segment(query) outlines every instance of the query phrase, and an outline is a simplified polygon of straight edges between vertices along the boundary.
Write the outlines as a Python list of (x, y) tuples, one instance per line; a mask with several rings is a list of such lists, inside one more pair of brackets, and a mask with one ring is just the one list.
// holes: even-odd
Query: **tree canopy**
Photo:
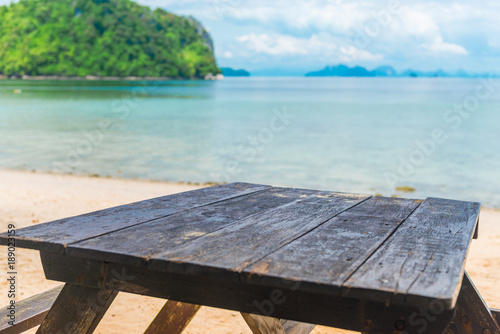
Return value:
[(205, 29), (193, 18), (178, 16), (160, 9), (152, 10), (148, 7), (141, 6), (129, 0), (41, 0), (37, 1), (21, 0), (20, 2), (6, 6), (0, 6), (0, 74), (11, 75), (117, 76), (122, 77), (130, 76), (177, 77), (193, 78), (202, 77), (209, 73), (216, 74), (220, 73), (211, 48), (211, 41)]

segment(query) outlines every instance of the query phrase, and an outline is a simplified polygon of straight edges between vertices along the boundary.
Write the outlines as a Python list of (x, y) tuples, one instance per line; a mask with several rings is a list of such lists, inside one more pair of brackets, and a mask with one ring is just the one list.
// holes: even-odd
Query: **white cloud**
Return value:
[[(371, 2), (335, 1), (285, 2), (280, 0), (270, 3), (257, 0), (251, 6), (245, 5), (227, 12), (229, 18), (240, 24), (251, 23), (265, 27), (269, 32), (257, 34), (253, 33), (240, 36), (236, 40), (244, 43), (252, 52), (270, 55), (288, 55), (337, 54), (337, 59), (346, 54), (353, 54), (347, 59), (373, 61), (382, 60), (382, 53), (388, 58), (395, 53), (409, 58), (422, 57), (445, 57), (469, 54), (466, 48), (458, 43), (446, 39), (442, 32), (439, 12), (446, 12), (446, 22), (453, 20), (453, 11), (459, 19), (466, 17), (467, 6), (462, 4), (437, 5), (431, 2), (417, 4), (405, 2), (397, 11), (388, 6), (389, 2), (375, 1)], [(361, 32), (369, 36), (369, 43), (362, 47), (351, 40)], [(477, 10), (473, 10), (474, 15), (480, 15)], [(356, 45), (358, 49), (354, 51), (352, 45)], [(428, 13), (425, 8), (430, 8)]]
[(235, 20), (239, 20), (243, 21), (247, 20), (257, 22), (260, 24), (272, 24), (285, 30), (289, 30), (297, 32), (308, 32), (312, 30), (346, 33), (367, 18), (368, 13), (360, 8), (360, 4), (337, 1), (331, 3), (319, 4), (323, 1), (297, 2), (299, 1), (274, 1), (263, 4), (253, 3), (252, 6), (237, 8), (226, 13), (227, 17)]
[(336, 45), (327, 43), (324, 39), (319, 38), (317, 35), (313, 35), (309, 38), (298, 38), (293, 36), (277, 34), (270, 35), (266, 34), (258, 34), (252, 33), (250, 34), (237, 37), (237, 40), (245, 45), (249, 49), (255, 52), (271, 55), (306, 55), (315, 54), (319, 52), (328, 53), (338, 50)]
[(380, 62), (384, 58), (382, 54), (373, 54), (365, 50), (357, 48), (353, 46), (341, 46), (340, 51), (339, 61), (347, 63), (352, 63), (358, 61)]
[(488, 43), (489, 46), (494, 49), (500, 49), (500, 41), (498, 40), (489, 39), (491, 40)]
[(238, 42), (242, 45), (237, 49), (251, 55), (261, 54), (283, 58), (301, 56), (310, 59), (316, 59), (330, 63), (345, 62), (349, 63), (357, 61), (380, 61), (383, 57), (379, 54), (373, 54), (365, 50), (359, 49), (351, 45), (343, 43), (338, 39), (326, 34), (320, 35), (314, 34), (307, 38), (303, 38), (279, 34), (261, 34), (252, 33), (237, 37)]
[(222, 55), (225, 59), (226, 58), (230, 59), (234, 57), (233, 53), (229, 51), (225, 51)]
[[(421, 50), (423, 55), (440, 57), (454, 55), (468, 55), (467, 51), (463, 46), (453, 43), (444, 41), (441, 30), (435, 19), (430, 14), (415, 9), (408, 6), (403, 6), (398, 19), (394, 24), (390, 33), (394, 38), (391, 42), (392, 45), (405, 45), (408, 51), (417, 52)], [(462, 7), (458, 7), (462, 12)]]
[(408, 6), (401, 7), (401, 10), (397, 21), (395, 24), (393, 31), (400, 36), (412, 36), (428, 38), (430, 36), (435, 36), (440, 35), (440, 29), (436, 22), (430, 15), (420, 11), (414, 9)]
[(454, 55), (462, 55), (464, 56), (469, 54), (466, 49), (459, 45), (448, 43), (443, 42), (442, 38), (436, 37), (431, 44), (421, 44), (425, 51), (426, 50), (430, 51), (432, 54), (437, 56), (449, 54)]

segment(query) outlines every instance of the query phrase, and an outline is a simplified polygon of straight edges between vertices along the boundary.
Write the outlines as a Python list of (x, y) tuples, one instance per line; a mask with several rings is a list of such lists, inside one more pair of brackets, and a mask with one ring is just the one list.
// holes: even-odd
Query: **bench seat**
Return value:
[(62, 289), (63, 285), (33, 296), (24, 300), (17, 302), (16, 303), (15, 321), (14, 326), (8, 323), (9, 319), (8, 317), (9, 313), (8, 306), (3, 307), (0, 314), (2, 321), (0, 325), (0, 334), (16, 334), (21, 333), (39, 325), (43, 320), (47, 314)]

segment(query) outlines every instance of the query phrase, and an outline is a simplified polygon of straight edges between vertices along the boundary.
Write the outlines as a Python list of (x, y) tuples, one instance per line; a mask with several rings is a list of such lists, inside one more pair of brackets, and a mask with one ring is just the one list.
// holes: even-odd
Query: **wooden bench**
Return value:
[[(22, 333), (41, 324), (63, 288), (63, 285), (57, 287), (23, 300), (16, 303), (16, 315), (15, 326), (9, 325), (8, 320), (9, 311), (7, 306), (3, 307), (0, 316), (2, 320), (0, 324), (0, 334), (17, 334)], [(169, 300), (155, 318), (143, 334), (156, 334), (160, 333), (181, 334), (202, 306), (196, 305), (172, 301)], [(269, 334), (273, 333), (284, 334), (308, 334), (314, 329), (315, 325), (302, 323), (283, 319), (276, 323), (274, 318), (270, 318), (246, 313), (242, 313), (242, 315), (254, 334)]]
[(9, 311), (6, 306), (1, 309), (0, 316), (2, 320), (0, 323), (0, 334), (16, 334), (21, 333), (39, 325), (43, 321), (63, 287), (63, 285), (60, 286), (36, 295), (16, 303), (15, 326), (8, 324), (9, 318), (8, 319)]

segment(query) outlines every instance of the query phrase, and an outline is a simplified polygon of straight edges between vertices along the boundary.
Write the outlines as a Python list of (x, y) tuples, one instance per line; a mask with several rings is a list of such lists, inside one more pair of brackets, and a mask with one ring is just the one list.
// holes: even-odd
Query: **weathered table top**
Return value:
[[(16, 246), (35, 249), (48, 253), (147, 268), (154, 271), (271, 287), (290, 287), (290, 282), (298, 282), (297, 289), (308, 292), (399, 305), (419, 306), (436, 299), (444, 302), (449, 309), (454, 307), (462, 281), (467, 253), (478, 222), (480, 204), (435, 198), (416, 200), (299, 189), (281, 188), (253, 184), (235, 183), (157, 198), (17, 230)], [(0, 244), (6, 244), (7, 235), (1, 234)]]

